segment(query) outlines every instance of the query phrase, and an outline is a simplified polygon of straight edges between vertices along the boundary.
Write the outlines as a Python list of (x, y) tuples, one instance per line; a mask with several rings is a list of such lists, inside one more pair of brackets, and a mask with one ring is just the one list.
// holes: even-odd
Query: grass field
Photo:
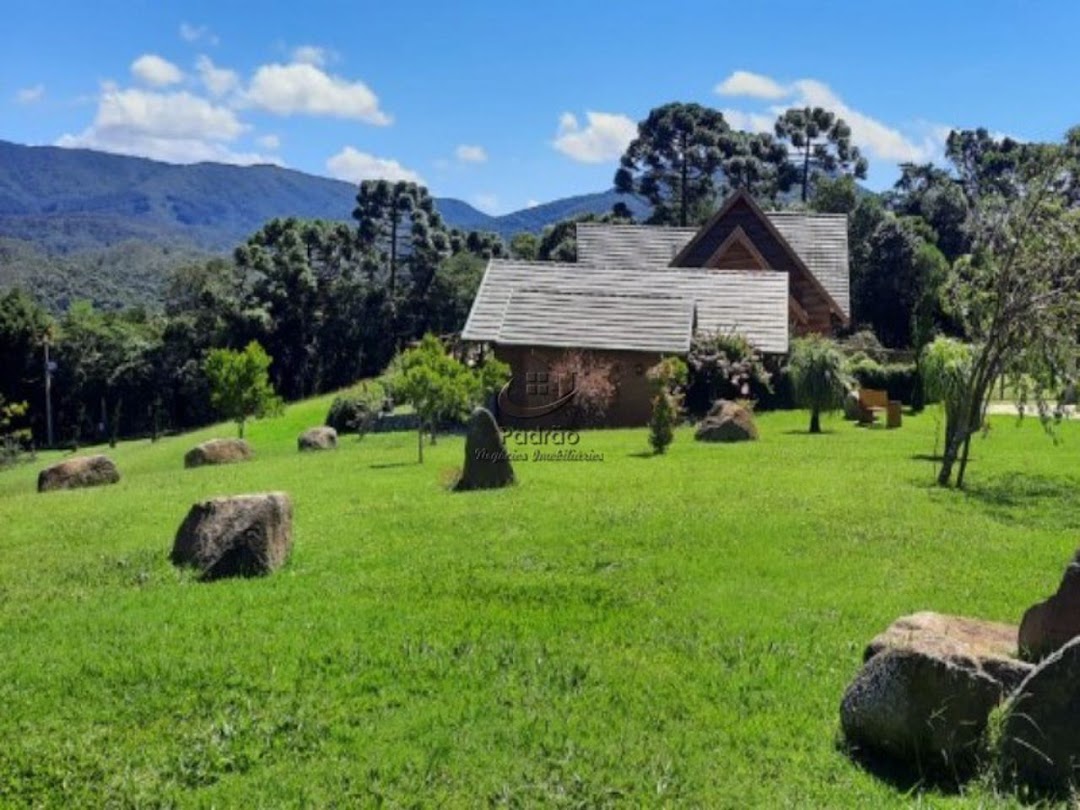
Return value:
[[(901, 431), (863, 431), (836, 419), (825, 436), (806, 436), (804, 413), (764, 414), (758, 443), (726, 446), (697, 445), (683, 429), (666, 457), (648, 458), (645, 430), (585, 433), (578, 448), (603, 454), (603, 462), (519, 462), (519, 486), (503, 491), (453, 494), (444, 485), (463, 455), (461, 438), (442, 438), (418, 467), (411, 433), (345, 439), (337, 453), (298, 455), (294, 437), (325, 414), (327, 398), (292, 406), (282, 418), (249, 426), (257, 460), (237, 466), (183, 470), (183, 451), (228, 427), (160, 441), (125, 443), (111, 452), (125, 476), (116, 487), (37, 495), (35, 473), (49, 458), (0, 474), (0, 804), (244, 806), (793, 806), (874, 807), (916, 801), (955, 808), (1008, 802), (982, 783), (959, 795), (900, 790), (856, 767), (837, 748), (838, 702), (868, 639), (899, 615), (926, 608), (1016, 622), (1025, 608), (1055, 588), (1080, 530), (1080, 424), (1066, 424), (1055, 447), (1035, 423), (997, 417), (990, 439), (975, 441), (967, 494), (932, 487), (934, 419), (909, 417)], [(295, 549), (288, 567), (268, 579), (200, 583), (167, 562), (174, 533), (193, 500), (272, 488), (288, 491), (295, 502)]]

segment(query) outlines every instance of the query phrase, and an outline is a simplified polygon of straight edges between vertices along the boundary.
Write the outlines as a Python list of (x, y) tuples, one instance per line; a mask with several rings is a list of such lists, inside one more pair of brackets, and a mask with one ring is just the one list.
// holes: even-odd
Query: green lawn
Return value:
[[(864, 431), (835, 419), (827, 436), (806, 436), (804, 413), (761, 415), (761, 442), (728, 446), (701, 446), (683, 429), (666, 457), (645, 457), (646, 431), (586, 432), (578, 449), (603, 453), (603, 462), (518, 463), (519, 486), (498, 492), (449, 493), (444, 486), (463, 455), (461, 438), (442, 438), (418, 467), (411, 433), (345, 439), (337, 453), (298, 455), (296, 433), (322, 419), (329, 399), (290, 406), (284, 417), (248, 427), (258, 459), (238, 466), (183, 470), (182, 453), (200, 439), (231, 433), (228, 426), (160, 441), (126, 443), (112, 452), (124, 477), (116, 487), (37, 495), (33, 486), (40, 463), (0, 472), (0, 805), (358, 806), (878, 806), (916, 801), (943, 806), (977, 806), (1004, 801), (983, 785), (958, 796), (903, 792), (855, 766), (836, 748), (839, 700), (868, 639), (899, 615), (927, 608), (1016, 622), (1025, 608), (1054, 589), (1080, 535), (1080, 424), (1066, 424), (1055, 447), (1036, 423), (995, 418), (991, 439), (975, 441), (968, 494), (931, 487), (934, 417), (908, 418), (900, 431)], [(268, 489), (289, 491), (295, 504), (295, 550), (288, 567), (268, 579), (199, 583), (167, 562), (174, 532), (193, 500)]]

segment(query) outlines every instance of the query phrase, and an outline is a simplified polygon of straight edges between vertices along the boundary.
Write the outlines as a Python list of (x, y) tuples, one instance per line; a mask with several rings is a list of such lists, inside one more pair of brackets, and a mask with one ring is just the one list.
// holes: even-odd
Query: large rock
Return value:
[(695, 432), (695, 439), (702, 441), (717, 442), (732, 442), (754, 440), (758, 439), (758, 432), (751, 413), (747, 408), (728, 400), (718, 400), (698, 425)]
[(320, 426), (311, 428), (303, 432), (298, 438), (298, 447), (299, 451), (328, 450), (336, 449), (338, 437), (337, 431), (331, 427)]
[(1080, 634), (1080, 551), (1078, 551), (1065, 569), (1063, 578), (1056, 593), (1046, 600), (1035, 605), (1026, 611), (1022, 619), (1019, 632), (1019, 646), (1022, 655), (1030, 660), (1038, 661), (1049, 655)]
[(93, 456), (73, 458), (58, 463), (39, 471), (37, 488), (40, 493), (52, 490), (90, 487), (116, 483), (120, 480), (120, 474), (114, 462), (103, 454)]
[(921, 613), (901, 618), (871, 642), (865, 652), (866, 663), (846, 691), (841, 702), (841, 723), (845, 736), (853, 745), (898, 759), (919, 768), (953, 774), (968, 772), (976, 763), (984, 747), (988, 715), (1030, 671), (1030, 666), (1012, 657), (1016, 629), (1005, 625), (931, 613)]
[(845, 394), (843, 406), (844, 419), (850, 421), (859, 421), (861, 412), (859, 394), (858, 390), (850, 390)]
[(254, 457), (253, 451), (246, 441), (239, 439), (225, 439), (219, 438), (210, 440), (196, 446), (186, 453), (184, 459), (185, 468), (199, 467), (197, 466), (223, 464), (246, 461)]
[(1001, 739), (1001, 761), (1004, 773), (1038, 789), (1064, 793), (1080, 785), (1080, 638), (1072, 640), (1040, 664), (1018, 687), (1007, 706)]
[(515, 483), (515, 476), (505, 446), (501, 432), (492, 414), (484, 408), (477, 408), (473, 412), (467, 424), (464, 467), (462, 475), (454, 488), (459, 491), (499, 488)]
[(173, 564), (197, 567), (205, 580), (231, 576), (256, 576), (270, 573), (283, 565), (292, 548), (292, 509), (289, 495), (279, 492), (212, 499), (193, 505), (177, 532), (171, 555)]
[(1002, 683), (1006, 690), (1014, 689), (1032, 670), (1032, 666), (1017, 657), (1017, 631), (1015, 625), (925, 611), (896, 619), (887, 629), (871, 640), (864, 652), (864, 662), (889, 649), (902, 648), (919, 650), (941, 657), (970, 659), (974, 664)]

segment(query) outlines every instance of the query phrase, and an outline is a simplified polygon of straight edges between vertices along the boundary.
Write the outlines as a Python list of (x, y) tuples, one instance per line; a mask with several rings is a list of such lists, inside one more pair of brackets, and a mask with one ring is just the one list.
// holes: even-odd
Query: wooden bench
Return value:
[(859, 389), (859, 424), (865, 426), (873, 425), (878, 420), (880, 415), (884, 415), (886, 429), (899, 428), (902, 423), (902, 403), (898, 400), (889, 400), (886, 391), (871, 389)]

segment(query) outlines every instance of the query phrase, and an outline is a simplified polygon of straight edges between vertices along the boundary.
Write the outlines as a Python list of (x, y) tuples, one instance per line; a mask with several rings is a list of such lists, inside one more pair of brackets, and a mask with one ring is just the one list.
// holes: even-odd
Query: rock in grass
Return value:
[(841, 703), (841, 725), (848, 741), (858, 747), (894, 758), (920, 769), (958, 775), (970, 772), (985, 749), (985, 733), (990, 713), (1030, 671), (1030, 666), (1012, 657), (1014, 629), (1006, 625), (931, 613), (921, 613), (898, 620), (868, 645), (865, 665), (846, 690)]
[(185, 468), (240, 462), (250, 460), (254, 454), (249, 444), (241, 439), (230, 439), (216, 438), (198, 445), (186, 453), (184, 459)]
[(501, 432), (492, 414), (484, 408), (477, 408), (473, 412), (467, 424), (464, 467), (462, 475), (454, 487), (458, 491), (499, 488), (514, 484), (515, 476), (505, 446)]
[(1018, 687), (1007, 704), (1001, 739), (1001, 763), (1005, 774), (1037, 789), (1057, 793), (1067, 793), (1080, 784), (1080, 638), (1075, 638), (1043, 661)]
[(280, 492), (218, 498), (194, 504), (177, 532), (170, 557), (175, 565), (196, 567), (205, 580), (233, 576), (256, 576), (271, 573), (285, 563), (292, 546), (292, 507), (288, 495)]
[(72, 458), (47, 467), (39, 472), (37, 487), (39, 492), (61, 489), (83, 488), (117, 483), (120, 479), (120, 474), (114, 462), (105, 455)]
[(717, 442), (732, 442), (754, 440), (758, 439), (758, 432), (751, 412), (743, 406), (729, 400), (718, 400), (698, 425), (695, 431), (695, 439), (700, 441)]
[(1017, 633), (1015, 625), (925, 611), (896, 619), (887, 629), (871, 640), (864, 652), (864, 662), (889, 649), (903, 648), (916, 649), (942, 657), (967, 658), (1000, 682), (1007, 691), (1016, 687), (1032, 670), (1031, 665), (1017, 658)]
[(338, 433), (333, 427), (320, 426), (311, 428), (303, 432), (298, 438), (298, 450), (303, 451), (331, 450), (337, 448)]
[(1065, 569), (1063, 578), (1056, 593), (1046, 600), (1033, 606), (1024, 613), (1019, 630), (1019, 643), (1021, 654), (1030, 660), (1038, 661), (1048, 656), (1080, 634), (1080, 551), (1078, 551)]

